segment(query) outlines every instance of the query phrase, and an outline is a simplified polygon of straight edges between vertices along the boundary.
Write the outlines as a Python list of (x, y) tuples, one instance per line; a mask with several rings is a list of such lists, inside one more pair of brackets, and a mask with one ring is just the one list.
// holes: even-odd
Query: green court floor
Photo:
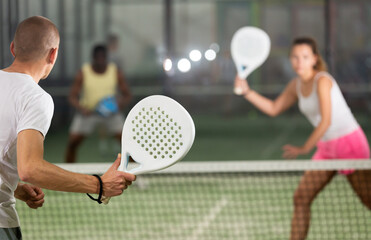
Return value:
[[(259, 160), (282, 159), (282, 146), (286, 144), (301, 145), (303, 144), (311, 132), (312, 128), (308, 121), (300, 114), (285, 114), (276, 118), (272, 118), (265, 116), (254, 114), (248, 115), (232, 116), (226, 117), (219, 115), (197, 115), (193, 116), (196, 127), (196, 136), (194, 144), (189, 153), (183, 161), (204, 161), (215, 160), (219, 161), (230, 160)], [(114, 160), (116, 155), (121, 148), (117, 141), (108, 137), (100, 137), (97, 133), (86, 139), (79, 150), (78, 155), (78, 162), (109, 162)], [(64, 128), (59, 130), (51, 131), (47, 136), (45, 143), (45, 159), (54, 163), (60, 163), (64, 161), (64, 157), (68, 135), (68, 125)], [(360, 113), (356, 115), (357, 119), (363, 128), (370, 142), (371, 138), (371, 123), (368, 118), (367, 114)], [(310, 158), (311, 154), (298, 157), (304, 159)]]
[[(289, 239), (291, 218), (293, 210), (292, 196), (302, 173), (240, 173), (214, 174), (188, 174), (152, 175), (140, 176), (146, 182), (145, 187), (132, 186), (120, 196), (112, 199), (108, 205), (100, 205), (90, 200), (85, 194), (67, 193), (46, 191), (46, 199), (45, 206), (36, 210), (29, 209), (23, 202), (17, 202), (17, 208), (20, 216), (22, 229), (25, 239), (54, 240), (103, 239), (160, 240), (197, 240), (244, 240), (248, 239), (261, 240), (278, 240)], [(312, 222), (308, 239), (315, 240), (327, 239), (346, 240), (356, 239), (361, 240), (371, 239), (371, 212), (363, 206), (353, 192), (344, 176), (338, 175), (317, 198), (312, 206)]]

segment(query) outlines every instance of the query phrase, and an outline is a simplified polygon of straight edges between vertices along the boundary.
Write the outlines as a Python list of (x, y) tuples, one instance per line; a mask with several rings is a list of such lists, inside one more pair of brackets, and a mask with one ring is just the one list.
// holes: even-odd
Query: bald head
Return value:
[(34, 61), (38, 60), (48, 55), (51, 49), (58, 47), (59, 43), (59, 34), (58, 30), (54, 24), (48, 19), (44, 17), (39, 16), (35, 16), (26, 19), (19, 24), (16, 31), (14, 39), (14, 52), (16, 60), (23, 62)]

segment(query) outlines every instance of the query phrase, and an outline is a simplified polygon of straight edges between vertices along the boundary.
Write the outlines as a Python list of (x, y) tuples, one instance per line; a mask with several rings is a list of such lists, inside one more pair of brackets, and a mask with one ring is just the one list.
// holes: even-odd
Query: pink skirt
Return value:
[[(317, 144), (317, 151), (313, 154), (312, 160), (317, 161), (323, 161), (331, 159), (344, 159), (348, 160), (365, 159), (370, 159), (370, 150), (369, 146), (368, 141), (362, 129), (358, 127), (358, 129), (349, 134), (346, 135), (339, 138), (326, 141), (319, 141)], [(345, 175), (351, 174), (355, 170), (342, 170), (338, 172)]]

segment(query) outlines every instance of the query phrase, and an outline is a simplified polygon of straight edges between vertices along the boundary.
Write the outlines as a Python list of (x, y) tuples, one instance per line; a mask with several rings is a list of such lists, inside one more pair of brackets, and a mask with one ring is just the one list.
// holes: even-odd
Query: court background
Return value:
[[(293, 38), (299, 36), (312, 36), (318, 41), (321, 51), (327, 62), (330, 72), (337, 80), (348, 103), (370, 140), (371, 126), (369, 119), (371, 108), (371, 9), (371, 2), (364, 0), (347, 1), (337, 0), (283, 1), (269, 0), (262, 1), (218, 0), (189, 1), (173, 0), (80, 0), (1, 0), (0, 5), (0, 67), (4, 68), (11, 63), (12, 58), (8, 49), (18, 23), (29, 16), (40, 15), (50, 18), (58, 27), (61, 37), (59, 58), (50, 76), (39, 84), (52, 95), (55, 105), (55, 111), (51, 128), (45, 142), (45, 157), (48, 161), (58, 163), (63, 161), (69, 125), (74, 111), (66, 99), (74, 76), (83, 63), (90, 61), (91, 48), (95, 44), (104, 42), (109, 34), (117, 34), (120, 40), (119, 52), (124, 61), (123, 70), (134, 96), (131, 106), (146, 96), (154, 94), (165, 94), (179, 101), (193, 115), (196, 126), (196, 138), (194, 146), (184, 161), (217, 160), (258, 160), (281, 159), (281, 147), (285, 144), (302, 145), (312, 130), (310, 124), (299, 112), (296, 106), (275, 119), (263, 115), (240, 97), (232, 95), (233, 81), (236, 72), (230, 54), (230, 41), (234, 32), (242, 26), (250, 25), (262, 28), (270, 35), (272, 44), (271, 52), (266, 63), (249, 77), (251, 87), (271, 98), (275, 98), (294, 75), (288, 57), (288, 51)], [(100, 140), (96, 133), (80, 147), (78, 162), (111, 162), (121, 147), (111, 139)], [(200, 62), (192, 62), (190, 71), (184, 74), (175, 68), (178, 59), (187, 58), (190, 50), (197, 49), (203, 53), (216, 43), (219, 49), (215, 60), (207, 61), (203, 56)], [(163, 69), (163, 61), (169, 57), (173, 62), (173, 70), (167, 73)], [(310, 158), (310, 154), (301, 158)], [(103, 142), (105, 147), (98, 147)]]
[[(196, 127), (196, 142), (183, 162), (247, 160), (281, 160), (281, 148), (284, 144), (303, 145), (313, 128), (299, 112), (296, 106), (274, 119), (262, 114), (240, 97), (233, 95), (233, 82), (236, 71), (230, 55), (230, 41), (234, 32), (242, 26), (251, 25), (264, 29), (271, 38), (272, 46), (270, 55), (266, 63), (249, 77), (252, 88), (271, 98), (275, 98), (294, 75), (287, 55), (292, 38), (299, 36), (313, 36), (318, 42), (321, 50), (347, 101), (370, 141), (371, 137), (371, 27), (371, 2), (367, 0), (312, 0), (308, 1), (266, 0), (42, 0), (0, 0), (0, 67), (4, 68), (12, 62), (9, 47), (18, 23), (29, 16), (40, 15), (50, 18), (58, 27), (61, 37), (59, 57), (51, 75), (39, 83), (53, 98), (55, 105), (53, 121), (45, 142), (45, 159), (54, 163), (63, 163), (69, 127), (74, 111), (67, 101), (68, 92), (75, 74), (83, 63), (90, 61), (91, 48), (96, 44), (104, 42), (109, 34), (117, 34), (120, 38), (120, 54), (124, 61), (123, 70), (134, 96), (131, 106), (144, 97), (154, 94), (165, 94), (179, 101), (193, 116)], [(149, 176), (144, 178), (150, 187), (132, 187), (122, 196), (103, 208), (83, 195), (47, 191), (47, 204), (39, 211), (32, 211), (23, 203), (17, 204), (22, 221), (22, 230), (26, 239), (86, 239), (86, 234), (91, 233), (90, 239), (107, 239), (107, 228), (115, 240), (122, 236), (132, 239), (190, 239), (267, 239), (287, 239), (292, 207), (291, 199), (301, 173), (290, 173), (286, 175), (264, 173), (240, 174), (231, 173), (218, 175), (181, 175)], [(339, 177), (332, 182), (314, 203), (314, 216), (309, 239), (320, 239), (330, 233), (337, 239), (368, 239), (370, 214), (358, 201), (343, 178)], [(78, 162), (112, 162), (121, 148), (113, 139), (99, 139), (97, 132), (84, 142), (79, 151)], [(191, 49), (198, 49), (203, 53), (215, 43), (219, 46), (216, 59), (209, 62), (203, 57), (200, 62), (192, 62), (190, 71), (184, 74), (176, 69), (176, 61), (189, 55)], [(167, 57), (173, 60), (173, 70), (165, 73), (162, 63)], [(140, 222), (147, 231), (138, 229)], [(311, 154), (299, 157), (308, 160)], [(230, 185), (225, 189), (227, 178)], [(97, 215), (102, 220), (97, 224)], [(122, 222), (133, 223), (122, 226)]]

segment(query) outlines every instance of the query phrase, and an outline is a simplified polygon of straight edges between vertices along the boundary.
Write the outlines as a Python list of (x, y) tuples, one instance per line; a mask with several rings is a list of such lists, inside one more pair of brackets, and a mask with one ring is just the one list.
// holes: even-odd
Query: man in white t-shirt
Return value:
[[(59, 36), (58, 30), (52, 22), (44, 17), (37, 16), (28, 18), (19, 24), (10, 47), (11, 52), (15, 58), (13, 63), (7, 68), (0, 70), (0, 239), (22, 239), (18, 216), (15, 209), (15, 198), (22, 200), (31, 208), (37, 208), (42, 206), (44, 202), (44, 194), (40, 188), (62, 191), (85, 193), (99, 193), (98, 202), (102, 196), (118, 196), (135, 180), (135, 175), (117, 171), (120, 161), (120, 156), (102, 177), (73, 173), (62, 169), (48, 162), (43, 159), (43, 142), (50, 125), (54, 109), (53, 99), (37, 84), (41, 79), (45, 79), (51, 71), (58, 56)], [(23, 181), (28, 183), (20, 183), (19, 179)]]

